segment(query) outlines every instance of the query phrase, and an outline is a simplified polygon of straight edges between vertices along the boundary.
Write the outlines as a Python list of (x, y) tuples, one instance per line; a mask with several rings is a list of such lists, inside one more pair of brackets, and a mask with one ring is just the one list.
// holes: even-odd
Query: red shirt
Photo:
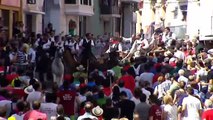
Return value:
[(7, 75), (6, 76), (6, 80), (7, 80), (10, 85), (11, 83), (15, 78), (19, 77), (19, 75), (17, 74), (9, 74)]
[(111, 94), (111, 88), (109, 87), (105, 87), (104, 86), (103, 91), (106, 96), (110, 96)]
[(4, 67), (2, 66), (0, 66), (0, 72), (4, 72)]
[(209, 109), (211, 110), (207, 110), (203, 112), (202, 116), (202, 120), (213, 120), (213, 109)]
[(48, 120), (47, 115), (46, 114), (36, 110), (31, 110), (33, 111), (28, 111), (24, 116), (23, 120), (38, 120), (39, 119), (44, 120)]
[(16, 96), (20, 99), (26, 96), (27, 95), (24, 91), (24, 89), (19, 88), (7, 87), (5, 88), (3, 88), (11, 92), (16, 95), (18, 95)]
[(152, 115), (153, 119), (154, 120), (161, 120), (162, 111), (160, 107), (161, 106), (156, 105), (152, 105), (149, 112), (149, 117), (151, 117)]
[(62, 104), (64, 108), (65, 114), (70, 116), (73, 115), (74, 115), (74, 109), (76, 94), (77, 96), (76, 92), (72, 91), (67, 90), (63, 91), (60, 91), (57, 95), (60, 99), (60, 104)]
[(156, 81), (157, 83), (158, 78), (160, 75), (158, 72), (157, 74), (155, 74), (153, 78), (152, 83), (153, 85)]
[(135, 85), (135, 81), (133, 76), (129, 75), (126, 75), (122, 76), (119, 80), (119, 81), (122, 80), (124, 81), (124, 87), (131, 90), (132, 93), (134, 93)]

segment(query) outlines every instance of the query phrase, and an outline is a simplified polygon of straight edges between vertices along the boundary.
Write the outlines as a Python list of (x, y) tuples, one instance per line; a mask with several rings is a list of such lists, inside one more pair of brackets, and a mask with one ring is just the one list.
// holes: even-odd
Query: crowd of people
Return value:
[[(190, 40), (191, 39), (177, 40), (175, 35), (168, 27), (164, 29), (156, 29), (152, 38), (146, 39), (142, 31), (138, 34), (134, 35), (130, 38), (125, 38), (121, 36), (117, 36), (111, 37), (106, 34), (95, 38), (92, 33), (87, 33), (84, 37), (65, 35), (56, 35), (52, 25), (50, 23), (43, 34), (38, 34), (34, 39), (25, 37), (17, 29), (16, 31), (20, 39), (17, 39), (5, 42), (1, 42), (0, 47), (0, 115), (0, 120), (92, 120), (209, 120), (213, 119), (213, 61), (213, 49), (207, 49), (197, 38)], [(64, 56), (70, 55), (76, 63), (75, 67), (65, 64)], [(63, 71), (58, 80), (54, 78), (51, 71), (55, 71), (56, 76)], [(67, 50), (69, 54), (62, 54)], [(60, 58), (62, 62), (58, 61)]]

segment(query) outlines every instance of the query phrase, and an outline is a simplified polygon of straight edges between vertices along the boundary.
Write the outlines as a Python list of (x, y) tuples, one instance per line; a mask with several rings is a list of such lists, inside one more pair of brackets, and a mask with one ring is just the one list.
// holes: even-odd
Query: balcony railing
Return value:
[(120, 14), (120, 11), (118, 6), (110, 6), (103, 5), (99, 6), (101, 7), (101, 14), (108, 14), (106, 15), (113, 14)]

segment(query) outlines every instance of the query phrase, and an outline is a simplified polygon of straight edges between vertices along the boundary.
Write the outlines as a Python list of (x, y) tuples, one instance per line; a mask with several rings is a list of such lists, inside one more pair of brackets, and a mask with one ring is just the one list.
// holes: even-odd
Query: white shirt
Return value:
[(31, 56), (30, 62), (33, 63), (35, 63), (36, 59), (36, 53), (34, 49), (30, 48), (29, 51), (28, 56)]
[(149, 48), (149, 44), (147, 40), (145, 39), (143, 40), (135, 40), (130, 50), (131, 55), (132, 54), (134, 54), (135, 57), (140, 57), (140, 52), (142, 49), (145, 50), (148, 48)]
[(184, 113), (183, 120), (200, 120), (199, 112), (198, 111), (202, 109), (200, 100), (195, 97), (194, 97), (190, 95), (189, 96), (184, 98), (182, 104), (182, 106), (186, 106), (186, 109)]
[(137, 66), (137, 68), (134, 67), (136, 66), (133, 66), (134, 70), (136, 75), (140, 75), (139, 74), (141, 66), (141, 64)]
[(184, 60), (185, 58), (184, 52), (183, 52), (179, 50), (177, 50), (174, 54), (174, 56), (178, 58), (179, 59), (180, 59)]
[(40, 39), (41, 38), (37, 39), (35, 43), (34, 42), (35, 47), (38, 47), (39, 45)]
[(207, 81), (207, 79), (208, 71), (204, 68), (202, 68), (196, 72), (196, 74), (200, 79), (202, 81)]
[(177, 112), (178, 114), (177, 106), (174, 105), (172, 106), (168, 104), (163, 107), (164, 112), (168, 113), (167, 114), (167, 118), (164, 120), (177, 120), (177, 115), (178, 117)]
[(160, 84), (159, 84), (155, 87), (154, 91), (155, 92), (153, 93), (158, 95), (158, 99), (163, 98), (163, 97), (165, 93), (165, 91), (164, 91), (162, 83)]
[[(36, 101), (41, 101), (42, 99), (41, 100), (42, 94), (42, 93), (38, 91), (33, 91), (35, 92), (30, 92), (32, 93), (28, 94), (26, 101), (30, 103), (31, 103), (31, 106), (33, 102)], [(42, 102), (43, 102), (43, 101), (42, 100)]]
[(144, 88), (141, 89), (142, 91), (146, 96), (146, 103), (149, 104), (149, 97), (151, 94), (152, 93)]
[(45, 50), (49, 49), (51, 45), (51, 41), (49, 40), (48, 39), (47, 43), (43, 44), (42, 48)]
[(176, 39), (176, 36), (173, 32), (171, 35), (171, 32), (166, 35), (166, 33), (163, 33), (162, 40), (164, 43), (171, 40)]
[(41, 111), (42, 112), (47, 114), (49, 120), (53, 115), (54, 117), (57, 113), (57, 104), (53, 103), (41, 103), (40, 109)]
[(93, 120), (98, 120), (98, 118), (94, 116), (89, 113), (86, 112), (84, 115), (80, 116), (79, 116), (77, 120), (84, 120), (85, 118), (89, 118)]
[(16, 54), (18, 53), (12, 52), (9, 54), (10, 61), (12, 61), (16, 59)]
[(149, 72), (143, 72), (140, 76), (140, 81), (148, 81), (152, 87), (152, 82), (154, 75), (153, 73)]
[(137, 99), (134, 97), (132, 97), (131, 100), (132, 101), (136, 104), (134, 105), (138, 105), (140, 103), (140, 99), (139, 98)]
[(184, 76), (179, 76), (178, 81), (178, 82), (183, 81), (187, 84), (186, 85), (188, 84), (188, 78), (187, 78)]
[[(84, 42), (84, 39), (83, 39), (79, 42), (79, 46), (82, 46)], [(94, 41), (92, 39), (91, 42), (91, 46), (94, 46)], [(86, 37), (85, 39), (87, 43), (90, 41), (90, 39), (89, 41)]]
[(121, 43), (122, 49), (122, 51), (126, 52), (124, 51), (129, 51), (130, 50), (132, 45), (132, 40), (133, 42), (132, 38), (124, 38), (123, 36), (122, 45)]

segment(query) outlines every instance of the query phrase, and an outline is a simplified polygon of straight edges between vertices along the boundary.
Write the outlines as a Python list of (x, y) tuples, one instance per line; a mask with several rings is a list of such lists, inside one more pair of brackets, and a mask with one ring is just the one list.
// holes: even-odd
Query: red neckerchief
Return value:
[(114, 40), (110, 43), (115, 44), (119, 44), (119, 41), (115, 40)]

